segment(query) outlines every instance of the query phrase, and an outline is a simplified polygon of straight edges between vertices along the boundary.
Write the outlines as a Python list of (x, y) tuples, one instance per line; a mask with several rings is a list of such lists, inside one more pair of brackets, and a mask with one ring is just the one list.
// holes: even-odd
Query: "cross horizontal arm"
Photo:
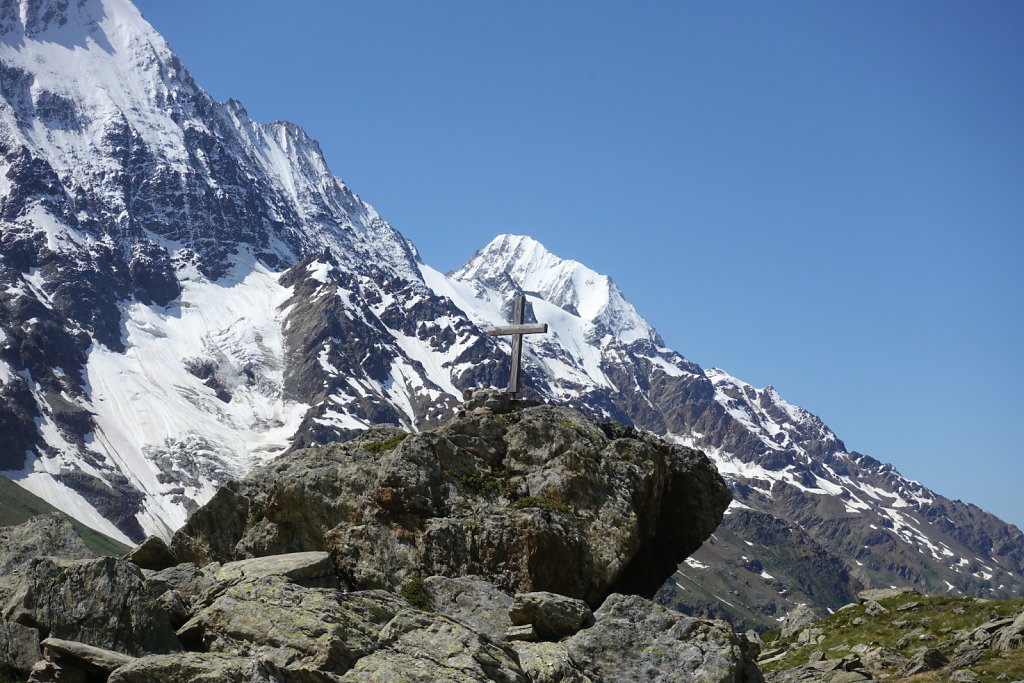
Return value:
[(497, 336), (521, 334), (533, 334), (546, 333), (548, 330), (548, 324), (522, 324), (518, 325), (513, 325), (493, 327), (486, 330), (487, 335), (492, 336)]

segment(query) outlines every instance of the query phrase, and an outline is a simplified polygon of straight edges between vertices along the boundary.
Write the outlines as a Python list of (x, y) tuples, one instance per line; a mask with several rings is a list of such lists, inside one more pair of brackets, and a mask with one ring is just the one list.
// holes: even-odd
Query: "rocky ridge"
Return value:
[[(681, 615), (619, 588), (657, 589), (651, 572), (671, 572), (685, 548), (695, 548), (714, 529), (730, 499), (723, 483), (705, 456), (614, 425), (594, 425), (568, 409), (514, 405), (493, 391), (468, 402), (470, 414), (432, 432), (297, 452), (221, 491), (168, 546), (155, 537), (123, 559), (93, 557), (63, 517), (26, 522), (0, 551), (0, 672), (37, 682), (90, 680), (126, 683), (159, 680), (222, 681), (623, 681), (632, 680), (755, 683), (763, 679), (754, 662), (760, 644), (755, 636), (738, 636), (727, 624)], [(432, 520), (449, 520), (468, 541), (476, 532), (488, 536), (488, 545), (451, 543), (452, 534), (430, 534)], [(600, 558), (607, 571), (567, 563), (589, 557)], [(667, 528), (688, 540), (667, 544), (662, 536)], [(394, 505), (397, 491), (414, 506)], [(287, 504), (277, 508), (271, 500), (290, 495)], [(226, 522), (220, 528), (204, 512)], [(686, 497), (683, 508), (668, 500)]]

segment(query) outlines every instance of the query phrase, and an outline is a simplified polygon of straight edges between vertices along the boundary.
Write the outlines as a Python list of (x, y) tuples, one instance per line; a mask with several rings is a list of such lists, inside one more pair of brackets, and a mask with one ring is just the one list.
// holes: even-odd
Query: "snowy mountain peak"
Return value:
[(536, 240), (526, 236), (504, 234), (497, 237), (470, 259), (453, 277), (458, 280), (481, 283), (510, 297), (517, 293), (533, 294), (592, 325), (589, 335), (597, 339), (609, 334), (627, 343), (646, 338), (659, 346), (663, 344), (656, 332), (636, 311), (609, 276), (598, 273), (576, 261), (555, 256)]

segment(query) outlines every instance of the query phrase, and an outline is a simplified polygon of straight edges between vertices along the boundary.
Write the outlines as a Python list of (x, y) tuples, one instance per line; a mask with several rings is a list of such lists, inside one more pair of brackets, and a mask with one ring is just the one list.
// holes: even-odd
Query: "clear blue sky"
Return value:
[(965, 499), (1024, 526), (1022, 483), (1024, 256), (1024, 3), (1014, 0), (711, 2), (495, 1), (137, 0), (145, 16), (165, 35), (201, 85), (219, 99), (238, 98), (257, 121), (294, 120), (320, 141), (332, 169), (418, 246), (426, 262), (442, 270), (457, 267), (497, 233), (528, 233), (557, 253), (609, 274), (672, 347), (705, 367), (718, 366), (758, 386), (774, 384), (784, 396), (821, 416), (854, 449), (871, 454), (949, 497)]

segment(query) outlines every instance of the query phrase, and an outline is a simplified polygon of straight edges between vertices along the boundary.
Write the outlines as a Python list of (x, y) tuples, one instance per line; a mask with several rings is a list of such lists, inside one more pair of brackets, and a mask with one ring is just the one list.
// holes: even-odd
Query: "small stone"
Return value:
[(806, 604), (798, 605), (786, 615), (781, 626), (781, 636), (785, 638), (791, 637), (810, 625), (818, 619), (818, 615)]
[(580, 600), (549, 592), (541, 591), (537, 592), (517, 594), (509, 611), (509, 618), (514, 625), (534, 624), (539, 637), (549, 640), (555, 640), (575, 633), (594, 617), (587, 603)]
[(533, 624), (524, 624), (526, 625), (513, 626), (509, 627), (505, 634), (505, 640), (510, 642), (514, 641), (537, 642), (540, 638)]
[(947, 670), (954, 671), (964, 669), (971, 666), (979, 661), (984, 655), (986, 650), (976, 648), (957, 653), (948, 663)]
[(842, 668), (847, 671), (852, 671), (861, 668), (862, 662), (860, 657), (856, 654), (851, 654), (843, 657), (841, 661)]
[(874, 600), (869, 599), (864, 601), (865, 608), (868, 615), (874, 616), (886, 613), (890, 611)]
[(809, 664), (819, 662), (825, 659), (825, 653), (821, 650), (815, 650), (809, 655), (808, 662)]
[(28, 683), (91, 683), (89, 674), (76, 668), (53, 661), (45, 659), (36, 663), (29, 674)]
[(45, 650), (47, 658), (53, 659), (53, 654), (73, 660), (85, 670), (96, 670), (109, 673), (126, 664), (133, 662), (136, 658), (114, 651), (96, 647), (81, 643), (51, 637), (42, 641), (41, 645)]
[(938, 670), (946, 666), (949, 662), (948, 658), (940, 651), (934, 648), (928, 648), (915, 655), (903, 670), (900, 675), (904, 677), (908, 677), (919, 673)]
[(217, 581), (230, 581), (249, 578), (280, 576), (300, 585), (312, 587), (337, 587), (337, 578), (329, 553), (324, 551), (310, 551), (273, 555), (236, 561), (225, 564), (215, 572), (214, 576)]
[(921, 601), (912, 601), (900, 605), (895, 608), (898, 611), (906, 611), (913, 610), (919, 607), (923, 604)]
[(823, 659), (809, 664), (810, 667), (822, 673), (826, 673), (842, 669), (842, 659)]
[(162, 570), (175, 566), (177, 561), (164, 540), (155, 536), (150, 536), (130, 553), (123, 558), (143, 569), (154, 570)]

